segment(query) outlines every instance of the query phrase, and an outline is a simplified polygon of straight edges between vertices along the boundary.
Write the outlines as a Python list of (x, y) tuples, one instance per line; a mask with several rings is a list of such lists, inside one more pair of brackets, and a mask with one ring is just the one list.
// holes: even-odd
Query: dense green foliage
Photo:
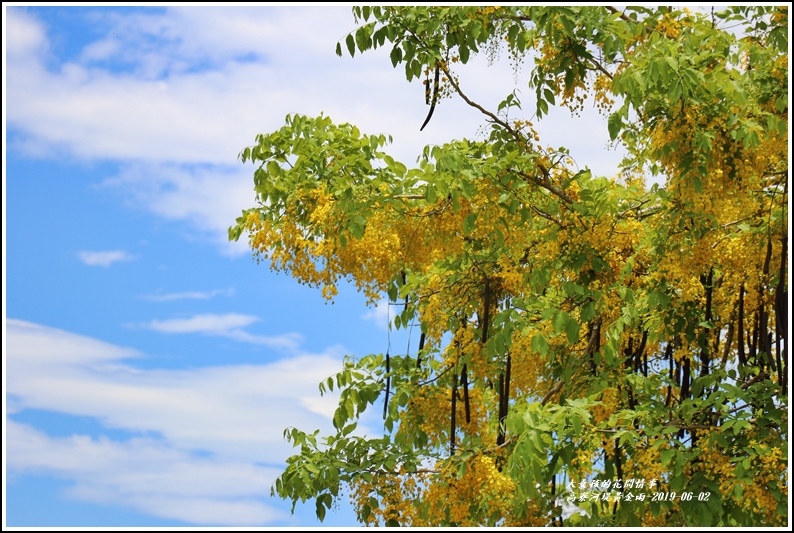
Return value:
[[(444, 97), (460, 98), (487, 121), (488, 135), (427, 148), (415, 169), (386, 155), (387, 137), (363, 135), (355, 126), (295, 115), (240, 154), (257, 165), (254, 178), (260, 204), (244, 212), (229, 233), (235, 239), (248, 231), (254, 251), (332, 298), (339, 279), (350, 278), (374, 301), (384, 294), (399, 311), (394, 327), (419, 329), (421, 336), (417, 353), (351, 357), (320, 389), (342, 391), (331, 436), (288, 428), (284, 434), (298, 448), (273, 490), (294, 502), (315, 498), (320, 519), (347, 485), (362, 523), (397, 525), (632, 525), (699, 526), (784, 525), (788, 523), (788, 20), (786, 7), (741, 7), (708, 14), (663, 7), (471, 7), (355, 7), (358, 28), (337, 45), (339, 55), (389, 46), (392, 65), (404, 69), (407, 80), (423, 79), (430, 113)], [(555, 104), (579, 111), (588, 98), (605, 114), (604, 128), (628, 151), (617, 176), (598, 177), (566, 150), (541, 144), (542, 119)], [(495, 109), (487, 109), (466, 95), (465, 66), (474, 55), (504, 48), (513, 60), (531, 62), (530, 99), (512, 90)], [(383, 407), (385, 434), (359, 437), (355, 426), (363, 411)], [(645, 186), (654, 174), (664, 178), (663, 186)]]

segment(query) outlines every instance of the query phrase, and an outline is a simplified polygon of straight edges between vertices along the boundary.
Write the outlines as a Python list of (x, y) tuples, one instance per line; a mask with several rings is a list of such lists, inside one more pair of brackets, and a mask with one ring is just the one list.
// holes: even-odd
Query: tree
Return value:
[[(737, 7), (707, 14), (663, 7), (469, 7), (354, 7), (358, 28), (336, 47), (341, 56), (389, 45), (392, 65), (404, 67), (407, 80), (424, 79), (430, 114), (442, 96), (458, 97), (482, 115), (489, 127), (486, 138), (458, 140), (426, 149), (416, 168), (409, 169), (385, 153), (388, 139), (324, 117), (287, 116), (286, 125), (242, 151), (241, 159), (253, 162), (258, 205), (245, 211), (230, 230), (232, 240), (248, 232), (253, 252), (332, 299), (339, 279), (350, 278), (374, 302), (384, 293), (400, 312), (393, 325), (422, 330), (417, 353), (353, 357), (319, 389), (342, 391), (331, 436), (288, 428), (284, 434), (298, 449), (273, 487), (274, 493), (295, 502), (314, 498), (319, 519), (348, 486), (362, 523), (394, 525), (783, 525), (787, 523), (788, 359), (788, 7)], [(628, 150), (617, 177), (600, 177), (576, 168), (567, 150), (543, 148), (535, 124), (555, 104), (577, 111), (589, 96), (603, 111), (610, 137)], [(491, 111), (466, 96), (464, 66), (474, 54), (505, 45), (513, 59), (534, 61), (528, 84), (537, 103), (527, 112), (515, 91)], [(353, 431), (362, 412), (383, 406), (384, 435), (359, 437)], [(646, 177), (662, 174), (665, 185), (646, 187)]]

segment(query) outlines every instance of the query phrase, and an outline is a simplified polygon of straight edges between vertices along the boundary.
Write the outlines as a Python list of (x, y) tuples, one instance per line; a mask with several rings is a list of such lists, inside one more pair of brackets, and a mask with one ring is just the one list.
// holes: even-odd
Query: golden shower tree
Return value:
[[(333, 299), (339, 279), (350, 279), (374, 302), (385, 294), (399, 311), (395, 327), (421, 329), (417, 352), (348, 358), (340, 372), (321, 384), (321, 391), (341, 390), (332, 436), (288, 428), (284, 434), (298, 449), (273, 487), (274, 493), (295, 502), (314, 498), (319, 518), (347, 488), (361, 523), (395, 525), (647, 525), (686, 526), (783, 525), (787, 524), (788, 354), (788, 15), (786, 7), (740, 7), (709, 14), (659, 7), (354, 7), (358, 28), (336, 47), (339, 55), (387, 46), (393, 65), (403, 67), (408, 80), (423, 79), (430, 114), (442, 97), (460, 98), (488, 123), (487, 135), (426, 148), (416, 168), (408, 168), (385, 153), (388, 139), (324, 117), (287, 116), (286, 125), (243, 150), (241, 160), (253, 162), (258, 205), (245, 211), (230, 230), (232, 240), (247, 232), (253, 252)], [(555, 104), (577, 111), (589, 98), (604, 114), (609, 135), (628, 150), (618, 176), (600, 177), (576, 166), (567, 150), (544, 147), (535, 124)], [(464, 66), (474, 54), (502, 47), (515, 59), (534, 63), (527, 81), (536, 102), (531, 110), (512, 92), (493, 110), (467, 96)], [(384, 435), (361, 437), (353, 431), (362, 412), (383, 407)], [(647, 177), (662, 174), (664, 186), (646, 187)]]

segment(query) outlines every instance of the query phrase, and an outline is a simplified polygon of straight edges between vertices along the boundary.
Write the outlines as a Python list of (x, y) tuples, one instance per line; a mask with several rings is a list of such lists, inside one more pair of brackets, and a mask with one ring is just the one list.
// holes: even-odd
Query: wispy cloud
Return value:
[(15, 377), (8, 384), (8, 393), (17, 397), (14, 404), (19, 408), (35, 408), (96, 417), (112, 427), (142, 432), (153, 431), (190, 449), (203, 449), (239, 457), (262, 456), (261, 444), (276, 445), (283, 451), (281, 429), (302, 421), (306, 427), (319, 423), (327, 425), (327, 420), (308, 415), (300, 403), (302, 397), (317, 398), (317, 383), (339, 370), (342, 349), (332, 348), (321, 354), (298, 354), (266, 364), (214, 366), (185, 370), (138, 369), (124, 362), (138, 352), (72, 333), (10, 318), (7, 322), (8, 352), (8, 372)]
[(292, 333), (270, 336), (252, 334), (242, 329), (259, 321), (257, 316), (229, 313), (226, 314), (201, 314), (186, 318), (181, 318), (162, 320), (153, 320), (139, 326), (147, 329), (168, 334), (190, 334), (194, 333), (212, 336), (226, 337), (236, 341), (266, 346), (290, 352), (296, 352), (303, 338), (299, 335)]
[(184, 319), (153, 320), (143, 326), (149, 329), (165, 333), (200, 333), (214, 335), (224, 334), (231, 330), (242, 328), (257, 322), (259, 319), (254, 316), (230, 313), (221, 315), (211, 314), (196, 315), (192, 317)]
[(15, 407), (15, 416), (24, 416), (25, 409), (37, 409), (93, 418), (106, 427), (152, 437), (121, 440), (83, 435), (56, 438), (10, 417), (7, 422), (7, 467), (10, 475), (32, 472), (52, 474), (69, 482), (68, 495), (82, 500), (126, 506), (151, 515), (207, 525), (263, 525), (282, 518), (270, 504), (269, 487), (292, 448), (283, 441), (282, 430), (287, 427), (331, 429), (329, 416), (338, 397), (332, 395), (319, 398), (316, 385), (339, 369), (342, 349), (332, 348), (321, 354), (303, 354), (265, 364), (216, 366), (185, 370), (137, 368), (126, 362), (138, 352), (72, 333), (10, 318), (7, 322), (7, 371), (10, 376), (7, 392)]
[(114, 250), (110, 251), (81, 251), (77, 253), (77, 256), (80, 261), (86, 265), (91, 266), (109, 267), (115, 263), (130, 261), (134, 259), (132, 255), (125, 251), (121, 250)]
[(48, 48), (48, 41), (44, 27), (37, 19), (22, 9), (13, 9), (3, 13), (6, 19), (11, 23), (7, 25), (6, 38), (6, 50), (10, 61), (18, 60), (23, 61), (28, 60), (32, 57), (37, 57)]
[(376, 303), (371, 309), (361, 316), (362, 319), (371, 321), (377, 325), (377, 327), (383, 330), (388, 330), (391, 325), (393, 319), (393, 315), (390, 310), (390, 305), (388, 299), (384, 298)]
[(9, 466), (14, 474), (46, 471), (73, 483), (66, 491), (67, 495), (80, 501), (116, 505), (120, 503), (151, 515), (202, 525), (262, 525), (285, 516), (261, 497), (268, 494), (270, 486), (279, 472), (276, 468), (259, 466), (249, 462), (218, 459), (176, 448), (170, 443), (155, 439), (135, 438), (122, 442), (79, 435), (67, 437), (52, 437), (28, 425), (9, 420), (6, 429), (7, 433)]
[[(348, 8), (261, 8), (166, 9), (161, 13), (98, 16), (93, 26), (106, 32), (57, 69), (48, 68), (49, 37), (40, 23), (21, 8), (7, 9), (7, 25), (15, 34), (8, 42), (9, 65), (8, 92), (8, 125), (15, 131), (14, 146), (44, 156), (63, 152), (76, 158), (122, 161), (118, 176), (105, 182), (135, 206), (167, 220), (185, 222), (189, 227), (185, 237), (207, 239), (219, 245), (222, 252), (235, 256), (248, 252), (245, 243), (228, 244), (226, 231), (242, 210), (255, 204), (250, 168), (236, 161), (241, 149), (252, 144), (256, 134), (281, 127), (285, 113), (325, 114), (340, 122), (352, 122), (368, 133), (390, 133), (395, 140), (389, 152), (406, 163), (414, 161), (425, 145), (441, 144), (466, 132), (473, 136), (484, 123), (484, 115), (457, 100), (446, 100), (435, 113), (435, 118), (420, 136), (416, 133), (426, 113), (421, 83), (407, 84), (400, 69), (391, 69), (386, 47), (354, 58), (336, 58), (333, 45), (355, 26)], [(609, 142), (605, 119), (588, 107), (574, 121), (567, 110), (554, 110), (538, 125), (544, 144), (568, 147), (574, 160), (589, 165), (598, 174), (613, 174), (619, 156), (606, 149)], [(461, 68), (461, 82), (470, 98), (493, 110), (513, 88), (525, 85), (506, 61), (490, 67), (484, 53)], [(571, 136), (570, 131), (588, 131), (588, 135)]]
[(131, 348), (121, 347), (95, 339), (77, 335), (64, 331), (21, 320), (10, 319), (6, 320), (6, 330), (9, 334), (7, 344), (9, 353), (19, 356), (33, 354), (34, 358), (30, 361), (38, 364), (56, 366), (83, 365), (95, 366), (115, 361), (139, 357), (141, 353)]
[(217, 244), (223, 252), (229, 255), (237, 255), (249, 252), (245, 238), (235, 244), (228, 241), (228, 227), (232, 225), (243, 209), (254, 205), (255, 201), (249, 169), (240, 166), (208, 165), (197, 166), (147, 163), (129, 164), (117, 175), (104, 181), (101, 187), (119, 194), (120, 198), (132, 208), (146, 211), (166, 220), (183, 223), (186, 229), (184, 234), (187, 239), (203, 238)]
[(232, 286), (226, 289), (219, 289), (208, 291), (190, 291), (174, 293), (155, 294), (142, 296), (141, 299), (158, 302), (167, 302), (183, 300), (209, 300), (214, 298), (217, 296), (232, 296), (235, 294), (235, 290)]
[[(87, 44), (82, 57), (71, 58), (56, 69), (50, 69), (41, 50), (48, 48), (48, 37), (38, 22), (22, 9), (7, 9), (8, 26), (19, 26), (19, 37), (8, 43), (9, 53), (15, 57), (14, 76), (9, 78), (8, 99), (16, 104), (8, 108), (8, 123), (27, 136), (26, 148), (42, 151), (42, 146), (56, 146), (79, 158), (198, 164), (236, 164), (236, 156), (243, 147), (252, 143), (257, 132), (280, 125), (286, 112), (318, 113), (344, 107), (345, 90), (327, 92), (328, 83), (352, 87), (362, 82), (337, 71), (340, 66), (352, 66), (334, 55), (334, 45), (343, 28), (354, 29), (349, 9), (286, 9), (263, 7), (252, 9), (169, 9), (157, 14), (99, 17), (92, 26), (107, 35)], [(285, 42), (291, 42), (289, 54), (280, 53)], [(290, 90), (279, 80), (292, 79)], [(261, 105), (262, 101), (280, 102), (277, 106)], [(305, 35), (302, 39), (289, 38), (298, 33)], [(311, 36), (304, 30), (312, 26)]]

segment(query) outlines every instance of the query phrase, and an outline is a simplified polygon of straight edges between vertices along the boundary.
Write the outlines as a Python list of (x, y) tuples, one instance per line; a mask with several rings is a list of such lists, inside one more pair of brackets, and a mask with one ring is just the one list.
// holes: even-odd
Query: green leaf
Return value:
[(609, 269), (609, 264), (599, 257), (594, 255), (591, 260), (591, 265), (593, 269), (596, 273), (599, 273)]
[(569, 318), (565, 326), (565, 330), (567, 337), (569, 343), (574, 344), (578, 342), (579, 338), (579, 325), (577, 321), (573, 318)]
[(614, 141), (617, 137), (619, 133), (623, 126), (622, 118), (619, 112), (616, 112), (611, 114), (608, 118), (608, 128), (610, 139)]
[(469, 48), (466, 46), (461, 46), (459, 50), (459, 54), (461, 63), (465, 64), (469, 61), (470, 52)]
[(342, 428), (346, 419), (345, 414), (343, 410), (340, 405), (340, 407), (336, 409), (333, 418), (333, 422), (334, 428), (338, 430)]
[(425, 197), (427, 203), (431, 204), (435, 204), (438, 200), (436, 188), (433, 184), (429, 184), (426, 186)]
[(357, 30), (355, 34), (355, 38), (358, 49), (362, 52), (370, 48), (371, 44), (371, 39), (370, 35), (371, 27), (372, 26), (368, 25), (362, 27)]
[(575, 414), (570, 415), (570, 420), (572, 424), (574, 430), (574, 434), (576, 435), (580, 435), (581, 433), (581, 420), (579, 416)]
[(456, 475), (457, 479), (462, 479), (465, 474), (466, 470), (466, 462), (462, 461), (461, 461), (458, 466)]
[(584, 305), (580, 313), (580, 317), (583, 322), (587, 322), (591, 320), (595, 315), (596, 311), (595, 310), (595, 304), (591, 301)]
[(548, 352), (549, 348), (548, 342), (542, 334), (536, 334), (532, 339), (531, 344), (533, 351), (545, 356)]
[(459, 182), (461, 189), (465, 198), (470, 199), (476, 194), (477, 188), (475, 184), (469, 181), (464, 179)]
[(543, 116), (548, 114), (548, 105), (546, 101), (540, 98), (537, 102), (537, 114), (539, 118)]
[(552, 323), (555, 334), (559, 334), (565, 329), (570, 317), (568, 313), (564, 311), (558, 311), (555, 315)]
[(398, 295), (399, 289), (396, 283), (393, 282), (389, 284), (387, 291), (387, 295), (389, 299), (389, 301), (393, 302), (397, 302)]
[(367, 222), (363, 216), (359, 215), (354, 215), (350, 220), (348, 225), (348, 229), (353, 236), (357, 239), (361, 239), (364, 234)]
[(352, 33), (347, 36), (346, 40), (346, 44), (351, 57), (355, 57), (355, 39)]
[(398, 46), (394, 46), (390, 54), (390, 58), (393, 66), (396, 68), (397, 64), (401, 62), (403, 57), (402, 49)]
[(666, 449), (661, 451), (660, 458), (661, 456), (661, 464), (666, 467), (670, 462), (674, 456), (676, 452), (674, 449)]
[(553, 92), (548, 88), (547, 87), (544, 91), (544, 96), (547, 101), (551, 104), (553, 105), (555, 102), (555, 96)]

